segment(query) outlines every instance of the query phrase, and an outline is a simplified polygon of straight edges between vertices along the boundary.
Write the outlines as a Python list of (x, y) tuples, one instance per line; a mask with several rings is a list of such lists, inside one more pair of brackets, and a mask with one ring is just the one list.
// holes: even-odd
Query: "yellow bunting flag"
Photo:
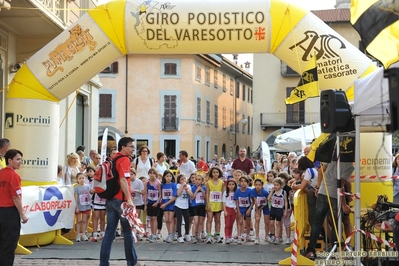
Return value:
[(305, 99), (319, 96), (319, 89), (317, 69), (316, 60), (316, 56), (313, 56), (310, 60), (305, 71), (302, 74), (302, 76), (296, 88), (292, 90), (290, 97), (285, 100), (285, 104), (293, 104), (302, 101), (307, 100)]

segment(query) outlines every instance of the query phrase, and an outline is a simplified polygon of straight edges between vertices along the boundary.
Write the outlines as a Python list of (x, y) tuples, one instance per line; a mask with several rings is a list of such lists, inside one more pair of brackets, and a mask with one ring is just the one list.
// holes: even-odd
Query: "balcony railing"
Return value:
[(288, 117), (287, 113), (279, 112), (277, 113), (261, 113), (260, 116), (260, 125), (262, 129), (264, 129), (268, 127), (286, 127), (288, 126), (297, 127), (301, 125), (314, 123), (316, 122), (320, 122), (320, 116), (319, 112), (310, 113), (306, 113), (302, 116), (298, 115), (297, 116), (293, 115), (290, 116), (290, 119), (287, 119)]
[(178, 131), (179, 125), (179, 118), (173, 117), (162, 117), (162, 130), (165, 131)]

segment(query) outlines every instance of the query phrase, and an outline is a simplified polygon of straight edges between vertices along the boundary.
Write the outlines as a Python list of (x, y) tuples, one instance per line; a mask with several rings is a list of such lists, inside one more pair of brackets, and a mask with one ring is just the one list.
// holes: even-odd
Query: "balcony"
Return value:
[(179, 129), (179, 118), (173, 117), (162, 117), (162, 130), (165, 131), (178, 131)]
[(294, 114), (288, 115), (287, 113), (280, 112), (276, 113), (260, 113), (260, 125), (263, 130), (269, 127), (298, 127), (302, 125), (305, 125), (313, 123), (320, 122), (320, 116), (319, 112), (310, 113), (306, 113), (306, 114), (302, 112)]

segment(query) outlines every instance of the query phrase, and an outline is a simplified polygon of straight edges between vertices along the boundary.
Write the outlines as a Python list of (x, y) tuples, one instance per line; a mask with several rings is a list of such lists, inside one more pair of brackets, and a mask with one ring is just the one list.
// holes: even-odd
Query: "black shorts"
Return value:
[(147, 216), (152, 217), (157, 217), (159, 213), (160, 208), (159, 205), (159, 204), (155, 207), (152, 206), (152, 204), (147, 204)]
[(272, 207), (270, 211), (270, 220), (272, 220), (281, 221), (281, 220), (284, 215), (284, 209), (280, 208), (274, 208)]
[(191, 207), (189, 209), (190, 217), (197, 216), (205, 217), (206, 215), (205, 205), (201, 205), (197, 206)]
[(144, 205), (139, 205), (141, 206), (136, 206), (135, 205), (136, 209), (144, 210)]

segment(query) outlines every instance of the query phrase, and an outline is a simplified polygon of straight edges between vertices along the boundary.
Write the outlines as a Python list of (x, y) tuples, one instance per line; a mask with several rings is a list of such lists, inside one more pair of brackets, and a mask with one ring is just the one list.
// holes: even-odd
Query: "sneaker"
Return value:
[(160, 233), (157, 234), (157, 238), (158, 240), (162, 239), (162, 234)]
[(225, 244), (230, 244), (231, 242), (232, 241), (228, 238), (225, 239)]
[(283, 243), (284, 242), (282, 237), (279, 237), (280, 244), (281, 243)]
[(79, 235), (77, 235), (76, 240), (76, 242), (81, 242), (81, 236)]
[(201, 236), (202, 239), (205, 239), (207, 236), (206, 232), (204, 231), (202, 231)]
[(137, 241), (142, 241), (143, 239), (143, 238), (140, 234), (136, 234)]
[(93, 233), (91, 239), (92, 242), (98, 242), (98, 234), (97, 233)]
[(150, 232), (146, 232), (143, 236), (146, 238), (148, 238), (152, 235), (151, 234)]
[(286, 245), (291, 245), (292, 244), (292, 240), (289, 238), (287, 238), (285, 242)]
[(88, 238), (86, 234), (83, 234), (82, 237), (82, 241), (88, 241)]
[(253, 242), (252, 238), (249, 236), (246, 237), (246, 242)]
[(274, 235), (270, 235), (272, 236), (269, 236), (269, 242), (270, 244), (274, 244), (275, 240), (275, 236)]
[(238, 234), (236, 235), (235, 236), (234, 234), (233, 239), (238, 239)]
[(215, 242), (218, 243), (223, 243), (222, 239), (220, 235), (216, 235), (215, 238)]
[(150, 243), (156, 243), (157, 242), (157, 238), (156, 235), (151, 235), (149, 238)]
[(176, 232), (173, 237), (173, 241), (178, 241), (178, 233)]
[(259, 245), (260, 243), (260, 239), (259, 238), (255, 238), (254, 243), (255, 245)]
[(276, 237), (273, 244), (275, 245), (279, 245), (281, 243), (279, 238), (277, 237)]
[(253, 236), (254, 236), (254, 229), (250, 229), (250, 234), (248, 235)]
[(190, 242), (191, 240), (191, 236), (187, 234), (184, 236), (184, 240), (187, 242)]
[(237, 244), (240, 245), (242, 244), (242, 241), (240, 236), (237, 240)]
[(311, 260), (315, 260), (316, 256), (315, 257), (315, 253), (310, 251), (311, 252), (307, 252), (305, 256), (307, 258)]
[(230, 243), (235, 244), (237, 243), (237, 240), (233, 238), (230, 238)]
[(197, 244), (198, 241), (196, 237), (192, 237), (191, 240), (192, 245), (193, 244)]
[(207, 236), (206, 240), (206, 244), (212, 244), (212, 237), (211, 236)]
[(168, 243), (172, 243), (173, 241), (173, 236), (174, 235), (170, 234), (166, 237), (166, 241), (164, 242)]
[(178, 239), (178, 243), (184, 243), (184, 241), (183, 237), (179, 237)]

